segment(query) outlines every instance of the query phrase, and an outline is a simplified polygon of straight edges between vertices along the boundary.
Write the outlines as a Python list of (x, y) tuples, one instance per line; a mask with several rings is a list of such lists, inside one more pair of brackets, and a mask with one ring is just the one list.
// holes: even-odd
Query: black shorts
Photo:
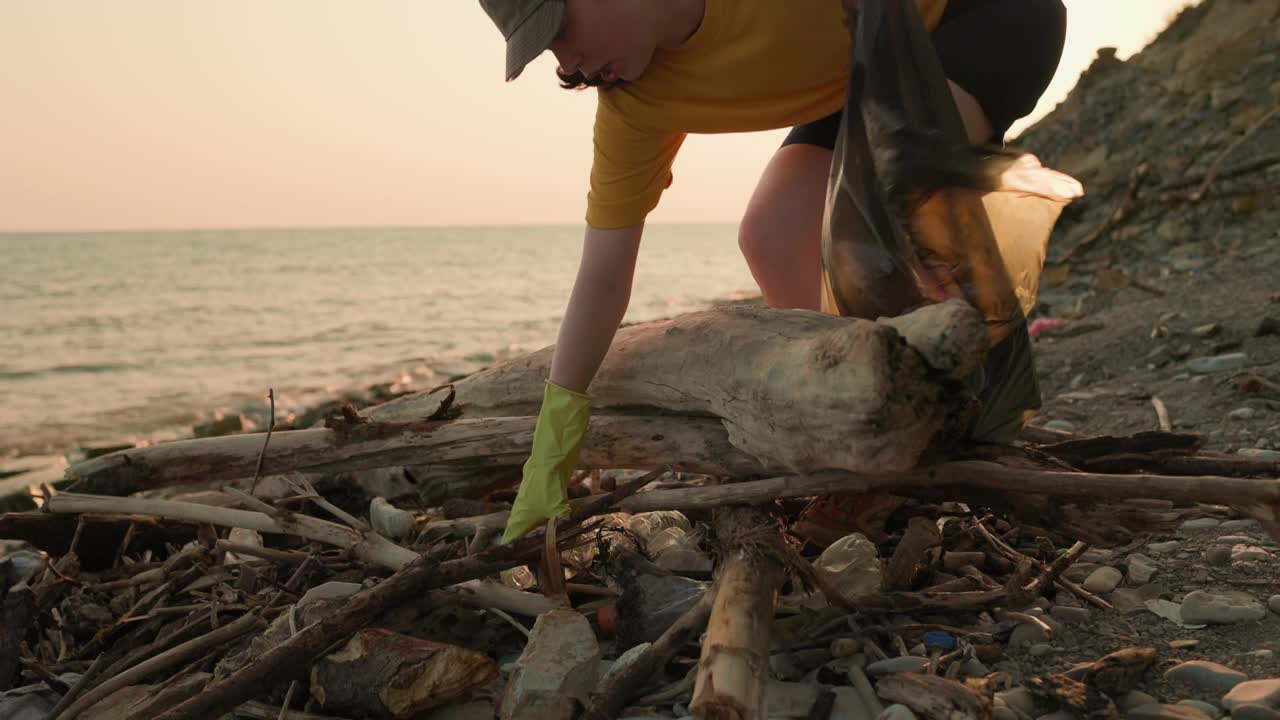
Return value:
[[(943, 16), (931, 36), (946, 77), (975, 97), (994, 129), (993, 141), (1002, 141), (1012, 123), (1031, 113), (1056, 73), (1065, 42), (1066, 12), (1062, 0), (949, 0)], [(842, 114), (843, 109), (818, 120), (794, 127), (782, 144), (807, 144), (834, 149)]]

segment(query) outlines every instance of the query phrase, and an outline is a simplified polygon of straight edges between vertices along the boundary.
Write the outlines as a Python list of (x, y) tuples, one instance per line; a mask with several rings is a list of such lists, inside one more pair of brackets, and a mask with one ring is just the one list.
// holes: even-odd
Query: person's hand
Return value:
[(575, 469), (590, 416), (590, 397), (560, 386), (548, 380), (545, 385), (544, 398), (535, 428), (532, 450), (523, 468), (523, 477), (503, 535), (504, 544), (517, 539), (548, 520), (568, 512), (567, 488), (569, 479)]

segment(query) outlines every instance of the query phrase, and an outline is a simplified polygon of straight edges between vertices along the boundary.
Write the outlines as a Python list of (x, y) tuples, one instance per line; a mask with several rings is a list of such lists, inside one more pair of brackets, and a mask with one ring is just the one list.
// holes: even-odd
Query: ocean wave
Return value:
[(107, 363), (103, 364), (76, 364), (62, 365), (24, 370), (0, 370), (0, 380), (16, 380), (36, 378), (53, 375), (60, 375), (81, 373), (86, 374), (101, 374), (142, 368), (144, 365), (128, 363)]

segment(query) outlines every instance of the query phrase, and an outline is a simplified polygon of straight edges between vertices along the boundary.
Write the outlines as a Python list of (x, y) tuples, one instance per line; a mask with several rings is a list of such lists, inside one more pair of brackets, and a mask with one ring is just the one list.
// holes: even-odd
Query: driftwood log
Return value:
[(726, 718), (761, 720), (766, 717), (765, 694), (770, 652), (770, 637), (778, 594), (787, 574), (780, 536), (764, 511), (748, 507), (727, 507), (715, 512), (713, 523), (724, 561), (718, 569), (717, 588), (700, 657), (690, 711), (699, 720)]
[[(930, 306), (899, 318), (876, 322), (809, 312), (747, 307), (726, 307), (621, 329), (592, 386), (593, 418), (580, 461), (581, 467), (648, 469), (668, 465), (695, 472), (735, 475), (837, 468), (865, 472), (901, 471), (913, 467), (946, 429), (959, 425), (971, 410), (972, 398), (958, 388), (957, 379), (974, 370), (984, 351), (985, 336), (976, 311), (959, 301)], [(519, 479), (506, 472), (526, 460), (553, 348), (549, 347), (466, 378), (444, 392), (423, 391), (376, 407), (328, 428), (273, 433), (269, 444), (256, 434), (183, 441), (121, 451), (73, 465), (66, 471), (75, 491), (118, 495), (194, 481), (212, 483), (285, 473), (329, 473), (406, 466), (427, 489), (423, 497), (474, 496)]]
[[(946, 379), (961, 379), (977, 366), (986, 350), (984, 328), (972, 307), (957, 301), (930, 306), (893, 320), (873, 322), (813, 312), (734, 306), (683, 315), (673, 319), (620, 329), (590, 388), (596, 413), (639, 412), (718, 418), (727, 430), (729, 445), (767, 465), (799, 473), (829, 467), (863, 471), (889, 471), (913, 468), (938, 434), (966, 404), (962, 393), (947, 392)], [(471, 376), (456, 384), (457, 404), (465, 417), (537, 415), (554, 348), (549, 347)], [(366, 415), (376, 421), (402, 422), (431, 415), (439, 401), (430, 394), (415, 394), (367, 410)]]
[[(412, 465), (423, 502), (440, 502), (448, 498), (475, 497), (519, 481), (519, 466), (528, 458), (536, 417), (513, 417), (361, 424), (341, 431), (322, 428), (274, 432), (263, 458), (263, 475), (339, 473)], [(580, 460), (580, 468), (629, 468), (646, 470), (669, 466), (685, 471), (712, 474), (739, 475), (780, 472), (731, 447), (722, 423), (713, 418), (605, 416), (592, 419)], [(68, 476), (81, 482), (73, 490), (92, 494), (121, 495), (191, 483), (195, 480), (212, 484), (250, 478), (264, 443), (260, 434), (179, 441), (111, 453), (69, 467)]]
[[(973, 370), (986, 337), (972, 310), (960, 303), (947, 303), (878, 323), (803, 312), (731, 307), (623, 329), (592, 388), (596, 406), (578, 465), (583, 469), (671, 469), (736, 478), (784, 476), (704, 490), (648, 493), (629, 499), (625, 510), (704, 507), (761, 498), (947, 487), (962, 492), (1112, 501), (1146, 498), (1228, 505), (1259, 519), (1280, 537), (1280, 462), (1194, 456), (1196, 439), (1166, 434), (1057, 443), (1040, 449), (1058, 461), (1057, 469), (955, 459), (950, 433), (968, 413), (968, 394), (955, 379)], [(262, 475), (353, 473), (410, 470), (420, 502), (435, 504), (450, 498), (475, 498), (515, 483), (529, 449), (550, 352), (549, 348), (464, 379), (455, 386), (406, 396), (327, 427), (274, 433), (264, 451), (261, 434), (174, 442), (116, 452), (69, 467), (76, 490), (117, 495), (200, 481), (210, 484), (254, 477), (261, 457)]]

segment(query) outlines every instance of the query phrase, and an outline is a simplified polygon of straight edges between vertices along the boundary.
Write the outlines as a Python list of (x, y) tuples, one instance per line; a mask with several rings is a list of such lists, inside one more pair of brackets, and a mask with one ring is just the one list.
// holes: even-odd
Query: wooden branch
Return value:
[(1226, 158), (1260, 130), (1263, 126), (1280, 112), (1280, 104), (1268, 112), (1217, 156), (1210, 165), (1206, 172), (1203, 180), (1194, 193), (1191, 200), (1196, 201), (1202, 198), (1218, 175), (1221, 165)]
[[(172, 501), (85, 495), (70, 493), (63, 493), (51, 497), (45, 506), (47, 511), (58, 514), (91, 512), (145, 515), (227, 527), (239, 527), (265, 533), (294, 535), (348, 550), (356, 557), (377, 566), (398, 571), (419, 556), (416, 552), (395, 544), (375, 533), (361, 534), (348, 527), (304, 515), (280, 513), (274, 518), (258, 512)], [(475, 580), (462, 585), (462, 599), (473, 604), (494, 603), (488, 606), (527, 616), (535, 616), (551, 609), (553, 605), (542, 596), (523, 592), (494, 583)]]
[(216, 648), (247, 633), (265, 628), (266, 622), (256, 612), (242, 616), (234, 621), (197, 638), (187, 641), (108, 679), (82, 695), (59, 715), (55, 720), (72, 720), (89, 707), (121, 688), (137, 683), (153, 673), (168, 669)]
[[(519, 470), (531, 448), (536, 416), (385, 423), (370, 422), (345, 433), (325, 428), (275, 432), (265, 451), (257, 434), (177, 441), (116, 452), (70, 466), (66, 477), (78, 481), (75, 490), (110, 495), (123, 495), (200, 480), (213, 484), (251, 477), (261, 452), (264, 474), (348, 472), (398, 466), (432, 466), (435, 472), (416, 472), (425, 503), (460, 497), (479, 497), (494, 489), (519, 480)], [(670, 465), (688, 472), (735, 475), (769, 472), (766, 465), (732, 446), (722, 421), (712, 418), (657, 416), (601, 416), (591, 420), (578, 467), (651, 469)], [(516, 469), (514, 475), (504, 476), (502, 469)]]
[(709, 487), (656, 490), (637, 495), (621, 503), (620, 510), (633, 513), (664, 509), (672, 510), (711, 509), (729, 504), (758, 504), (784, 498), (916, 488), (954, 487), (958, 493), (967, 488), (1100, 500), (1125, 500), (1137, 498), (1156, 498), (1186, 503), (1205, 503), (1231, 506), (1259, 519), (1275, 523), (1280, 517), (1280, 479), (1256, 479), (1213, 476), (1115, 475), (1016, 468), (985, 461), (955, 461), (905, 473), (871, 475), (829, 471), (803, 476), (787, 476)]
[[(1227, 179), (1269, 168), (1275, 165), (1280, 165), (1280, 153), (1270, 153), (1238, 164), (1219, 171), (1216, 177), (1220, 179)], [(1207, 177), (1207, 172), (1176, 179), (1157, 188), (1155, 192), (1162, 193), (1199, 184)]]
[(770, 649), (770, 634), (778, 592), (785, 578), (785, 570), (777, 550), (771, 545), (782, 542), (767, 515), (757, 509), (730, 507), (716, 511), (713, 525), (725, 559), (717, 579), (718, 587), (702, 649), (690, 711), (699, 720), (711, 718), (737, 718), (741, 720), (760, 720), (765, 718), (764, 692)]
[(1128, 184), (1122, 197), (1102, 223), (1097, 226), (1088, 236), (1072, 247), (1058, 260), (1058, 264), (1067, 263), (1076, 256), (1087, 251), (1099, 240), (1115, 227), (1127, 219), (1137, 207), (1138, 192), (1148, 172), (1148, 166), (1145, 162), (1135, 166), (1130, 175)]

